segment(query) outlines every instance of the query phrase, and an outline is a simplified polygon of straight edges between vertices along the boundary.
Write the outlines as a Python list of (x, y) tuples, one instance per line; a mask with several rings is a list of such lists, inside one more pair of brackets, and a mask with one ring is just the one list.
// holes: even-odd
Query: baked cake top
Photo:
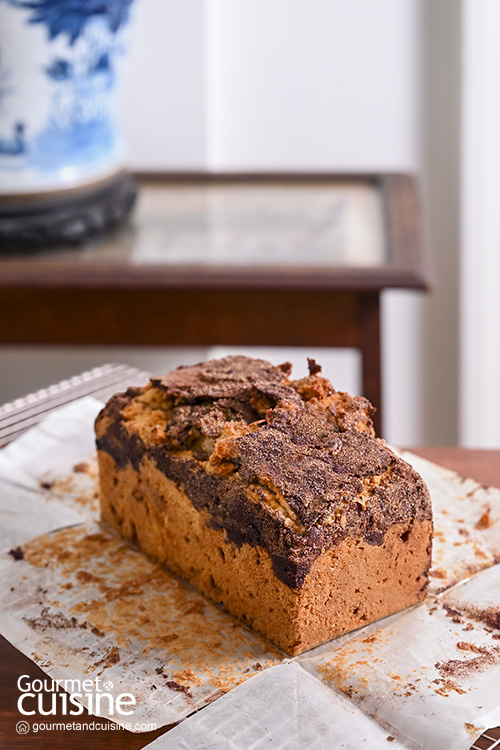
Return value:
[(297, 585), (320, 551), (348, 536), (364, 538), (370, 544), (382, 544), (386, 530), (399, 521), (431, 519), (430, 499), (426, 486), (418, 474), (375, 436), (371, 419), (373, 408), (367, 399), (336, 391), (313, 360), (309, 360), (309, 377), (292, 381), (289, 363), (276, 367), (263, 360), (234, 356), (177, 369), (160, 377), (153, 377), (148, 385), (113, 397), (97, 419), (98, 448), (111, 454), (119, 467), (131, 462), (137, 470), (144, 456), (152, 457), (159, 468), (183, 488), (196, 508), (208, 510), (213, 525), (225, 529), (232, 542), (266, 546), (278, 568), (278, 560), (285, 561), (279, 575), (290, 585)]

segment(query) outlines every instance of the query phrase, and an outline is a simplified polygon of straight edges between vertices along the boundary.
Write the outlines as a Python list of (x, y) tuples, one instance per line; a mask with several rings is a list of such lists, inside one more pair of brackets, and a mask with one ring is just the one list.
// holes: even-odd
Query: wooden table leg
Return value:
[(363, 395), (368, 398), (377, 410), (373, 418), (376, 432), (379, 436), (383, 436), (381, 372), (381, 343), (380, 320), (380, 293), (359, 295), (359, 308), (360, 348), (362, 356), (362, 381)]

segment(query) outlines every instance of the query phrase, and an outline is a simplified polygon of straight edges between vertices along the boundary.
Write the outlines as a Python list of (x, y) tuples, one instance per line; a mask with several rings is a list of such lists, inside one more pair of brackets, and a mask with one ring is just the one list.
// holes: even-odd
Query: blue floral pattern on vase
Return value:
[(13, 128), (13, 134), (12, 138), (0, 138), (0, 154), (5, 154), (15, 156), (25, 153), (26, 147), (24, 137), (24, 123), (16, 123)]
[[(125, 50), (124, 33), (129, 22), (133, 0), (0, 0), (0, 11), (9, 10), (6, 18), (19, 36), (26, 35), (27, 57), (34, 62), (27, 77), (27, 64), (24, 59), (21, 66), (18, 52), (9, 38), (9, 23), (0, 23), (0, 174), (9, 172), (14, 183), (16, 174), (29, 173), (33, 182), (56, 181), (58, 173), (63, 181), (83, 179), (111, 168), (121, 160), (121, 146), (116, 119), (116, 93), (120, 62)], [(44, 82), (37, 86), (38, 111), (32, 113), (27, 104), (22, 105), (23, 114), (16, 110), (23, 97), (32, 95), (37, 77), (43, 76)], [(7, 48), (10, 42), (11, 64), (4, 63), (4, 42)], [(30, 29), (35, 29), (36, 36), (29, 37)], [(36, 29), (44, 29), (43, 39)], [(31, 49), (28, 40), (33, 39)]]
[(104, 18), (111, 32), (116, 34), (120, 27), (126, 24), (129, 19), (130, 6), (134, 0), (9, 0), (12, 4), (33, 10), (34, 14), (29, 18), (29, 23), (43, 23), (49, 28), (50, 40), (63, 33), (68, 34), (71, 45), (83, 34), (88, 21), (99, 17)]

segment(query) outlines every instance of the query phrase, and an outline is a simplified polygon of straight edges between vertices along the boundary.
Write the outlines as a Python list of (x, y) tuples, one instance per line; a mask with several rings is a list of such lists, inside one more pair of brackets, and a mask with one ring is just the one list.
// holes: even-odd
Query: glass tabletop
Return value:
[(187, 173), (141, 176), (138, 202), (130, 220), (121, 228), (82, 247), (57, 247), (23, 256), (1, 256), (0, 261), (0, 286), (18, 284), (82, 286), (91, 283), (125, 286), (223, 285), (227, 287), (305, 284), (319, 288), (383, 289), (389, 287), (428, 288), (429, 276), (421, 240), (417, 194), (413, 176), (387, 173), (372, 175)]
[(35, 264), (38, 259), (67, 260), (70, 256), (75, 262), (122, 263), (168, 266), (286, 266), (377, 267), (385, 264), (386, 254), (381, 196), (375, 184), (359, 181), (319, 184), (313, 182), (256, 184), (235, 183), (221, 184), (176, 184), (143, 180), (141, 186), (137, 206), (129, 224), (111, 235), (76, 252), (70, 248), (58, 248), (33, 257)]
[(385, 249), (381, 199), (376, 187), (370, 183), (352, 183), (321, 185), (314, 184), (254, 186), (242, 184), (199, 186), (168, 186), (149, 184), (143, 186), (133, 229), (133, 238), (128, 247), (132, 263), (207, 265), (261, 265), (379, 266), (385, 262)]

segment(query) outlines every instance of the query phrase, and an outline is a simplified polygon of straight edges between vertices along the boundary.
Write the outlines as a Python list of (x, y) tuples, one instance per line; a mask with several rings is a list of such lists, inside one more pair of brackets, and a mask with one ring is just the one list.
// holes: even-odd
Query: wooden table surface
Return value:
[[(13, 647), (4, 639), (0, 637), (0, 661), (1, 667), (0, 746), (1, 750), (14, 750), (32, 748), (39, 750), (66, 750), (70, 747), (74, 750), (102, 750), (130, 750), (142, 748), (158, 736), (168, 730), (164, 727), (151, 733), (133, 734), (122, 730), (106, 731), (102, 728), (98, 730), (61, 730), (35, 733), (31, 731), (25, 735), (16, 734), (16, 725), (22, 719), (30, 719), (20, 715), (17, 709), (18, 690), (17, 681), (21, 675), (29, 675), (31, 679), (44, 678), (44, 673), (32, 662)], [(500, 450), (471, 450), (448, 447), (423, 447), (410, 449), (426, 458), (486, 484), (500, 487)], [(104, 719), (90, 716), (85, 710), (81, 716), (71, 718), (83, 722), (96, 722), (101, 727), (108, 726), (112, 723)], [(51, 723), (67, 721), (70, 717), (59, 716), (37, 717)]]

